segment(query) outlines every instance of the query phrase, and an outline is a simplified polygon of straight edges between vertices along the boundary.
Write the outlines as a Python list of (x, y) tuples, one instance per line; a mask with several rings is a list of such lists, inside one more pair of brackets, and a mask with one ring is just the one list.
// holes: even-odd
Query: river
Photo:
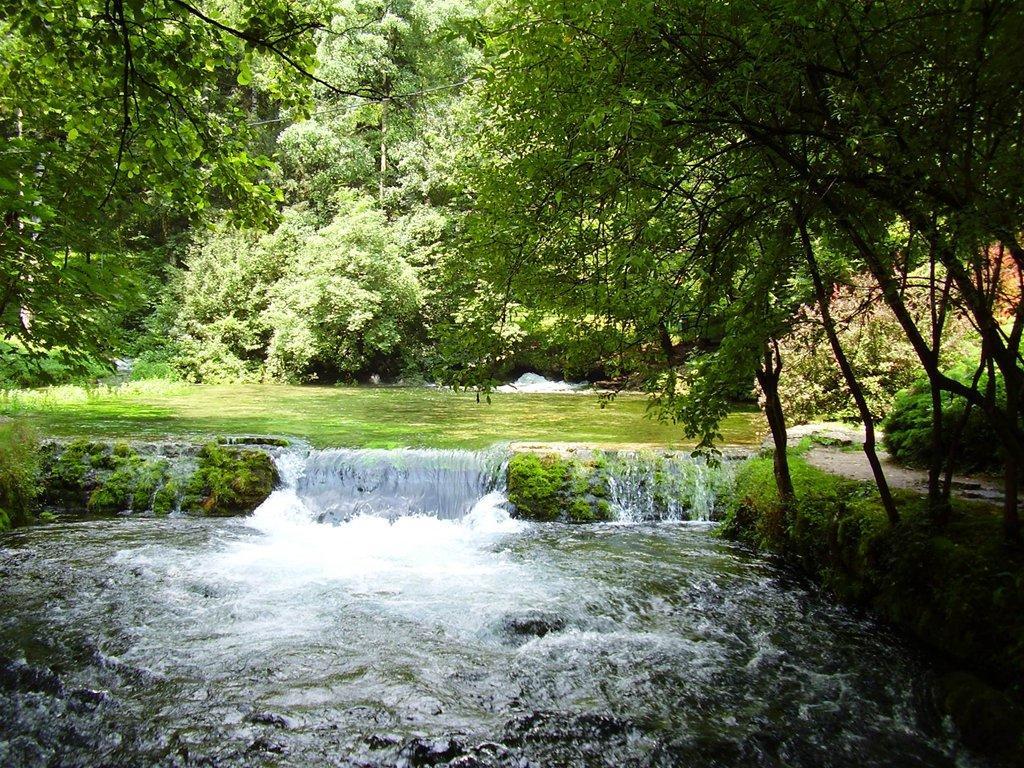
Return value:
[(830, 601), (778, 566), (716, 537), (711, 523), (647, 519), (623, 500), (619, 522), (587, 526), (527, 523), (510, 518), (502, 491), (501, 453), (446, 451), (283, 451), (277, 458), (286, 482), (251, 517), (238, 519), (135, 518), (65, 521), (15, 531), (0, 538), (0, 763), (7, 766), (553, 766), (984, 766), (963, 748), (931, 705), (931, 665), (890, 633)]

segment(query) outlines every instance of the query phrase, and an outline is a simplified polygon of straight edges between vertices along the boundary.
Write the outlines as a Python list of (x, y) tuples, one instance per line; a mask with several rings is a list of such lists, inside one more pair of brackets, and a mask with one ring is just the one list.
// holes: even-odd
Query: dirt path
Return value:
[[(863, 445), (863, 434), (858, 428), (842, 425), (806, 425), (796, 428), (796, 435), (790, 434), (791, 445), (803, 437), (811, 435), (821, 435), (840, 444), (836, 446), (815, 444), (803, 455), (809, 463), (821, 469), (850, 479), (873, 482), (874, 478), (865, 455), (859, 446)], [(1002, 497), (1001, 480), (997, 477), (960, 475), (954, 478), (953, 495), (962, 498), (1001, 503)], [(926, 471), (897, 465), (884, 450), (879, 450), (879, 456), (882, 462), (886, 477), (891, 487), (915, 491), (925, 494), (928, 486)]]

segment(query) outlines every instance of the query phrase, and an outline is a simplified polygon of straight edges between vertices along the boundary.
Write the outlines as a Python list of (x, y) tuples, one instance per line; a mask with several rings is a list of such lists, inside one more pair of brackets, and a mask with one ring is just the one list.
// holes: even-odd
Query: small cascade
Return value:
[(734, 480), (734, 463), (726, 460), (711, 464), (702, 457), (656, 455), (639, 453), (619, 453), (608, 457), (606, 469), (609, 498), (618, 520), (624, 522), (673, 521), (711, 521), (720, 503), (732, 487)]
[(507, 453), (494, 450), (477, 452), (460, 450), (420, 449), (334, 449), (310, 452), (297, 472), (291, 467), (283, 473), (300, 501), (310, 510), (319, 522), (339, 523), (364, 515), (394, 520), (408, 515), (425, 515), (448, 520), (460, 519), (469, 514), (484, 496), (504, 489)]

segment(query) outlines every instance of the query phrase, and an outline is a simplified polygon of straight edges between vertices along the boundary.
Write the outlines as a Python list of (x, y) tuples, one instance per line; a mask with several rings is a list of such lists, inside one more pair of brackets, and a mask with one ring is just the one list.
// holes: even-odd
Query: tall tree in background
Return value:
[[(4, 202), (0, 227), (0, 318), (5, 356), (60, 347), (73, 357), (103, 349), (113, 323), (110, 308), (131, 285), (119, 279), (129, 272), (129, 255), (149, 246), (160, 219), (184, 220), (206, 206), (220, 203), (243, 220), (261, 224), (273, 217), (276, 194), (268, 182), (269, 158), (253, 151), (254, 135), (247, 125), (255, 116), (273, 114), (283, 106), (301, 109), (306, 105), (315, 47), (311, 33), (322, 25), (326, 8), (317, 3), (261, 0), (212, 5), (172, 0), (76, 0), (72, 2), (0, 3), (0, 129), (5, 137), (0, 152), (0, 188)], [(258, 94), (249, 87), (256, 79), (261, 84)]]

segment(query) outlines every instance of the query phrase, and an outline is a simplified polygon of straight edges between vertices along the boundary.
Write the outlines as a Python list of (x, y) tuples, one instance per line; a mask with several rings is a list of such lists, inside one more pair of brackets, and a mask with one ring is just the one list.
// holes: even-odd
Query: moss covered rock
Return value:
[(181, 508), (187, 513), (208, 516), (224, 516), (248, 514), (257, 508), (269, 496), (279, 479), (275, 465), (267, 454), (258, 450), (229, 447), (215, 443), (207, 443), (199, 452), (197, 469), (185, 482)]
[(948, 714), (967, 745), (980, 751), (1018, 760), (1013, 765), (1020, 765), (1024, 758), (1024, 707), (1002, 692), (994, 688), (975, 676), (964, 672), (951, 672), (941, 676), (936, 686), (937, 704), (942, 711)]
[(268, 497), (278, 479), (272, 459), (263, 451), (209, 443), (201, 448), (179, 444), (144, 444), (136, 447), (124, 442), (111, 443), (77, 440), (68, 444), (52, 443), (44, 448), (42, 484), (46, 503), (52, 508), (72, 513), (115, 514), (123, 513), (165, 515), (181, 510), (191, 514), (224, 516), (249, 513)]
[(565, 458), (554, 454), (539, 455), (532, 453), (518, 453), (509, 462), (507, 473), (507, 492), (516, 517), (533, 521), (581, 523), (612, 520), (613, 512), (609, 501), (607, 483), (593, 462)]

